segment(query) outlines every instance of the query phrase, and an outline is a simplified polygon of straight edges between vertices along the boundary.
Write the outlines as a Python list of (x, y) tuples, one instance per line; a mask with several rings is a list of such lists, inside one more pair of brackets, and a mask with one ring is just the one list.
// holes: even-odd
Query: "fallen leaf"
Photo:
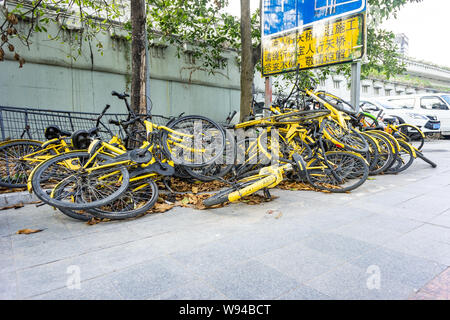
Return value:
[(97, 218), (93, 218), (95, 217), (92, 218), (88, 221), (85, 223), (88, 225), (93, 225), (97, 224), (101, 222), (101, 219)]
[(150, 211), (154, 213), (160, 213), (165, 212), (171, 209), (175, 206), (174, 204), (160, 203), (156, 203), (152, 209)]
[(20, 204), (10, 205), (12, 206), (7, 206), (0, 208), (0, 210), (16, 209), (24, 207), (24, 204), (22, 203), (18, 203)]
[(22, 229), (18, 231), (17, 230), (16, 234), (30, 234), (37, 233), (43, 231), (43, 229)]

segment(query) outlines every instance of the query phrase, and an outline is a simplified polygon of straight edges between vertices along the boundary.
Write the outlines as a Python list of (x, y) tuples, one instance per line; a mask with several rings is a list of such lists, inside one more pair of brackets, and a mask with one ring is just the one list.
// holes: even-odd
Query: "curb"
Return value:
[(37, 201), (39, 201), (39, 199), (33, 194), (28, 193), (30, 192), (24, 191), (22, 192), (14, 192), (10, 193), (0, 194), (0, 207), (12, 206), (20, 204), (25, 204)]

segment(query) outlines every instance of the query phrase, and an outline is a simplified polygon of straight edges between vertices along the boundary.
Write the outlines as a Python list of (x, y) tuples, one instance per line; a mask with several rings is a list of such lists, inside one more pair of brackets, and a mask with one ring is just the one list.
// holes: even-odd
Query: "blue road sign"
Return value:
[(308, 26), (316, 22), (333, 18), (338, 18), (342, 16), (362, 12), (366, 10), (366, 4), (367, 0), (264, 0), (263, 16), (264, 36), (268, 36), (302, 27)]

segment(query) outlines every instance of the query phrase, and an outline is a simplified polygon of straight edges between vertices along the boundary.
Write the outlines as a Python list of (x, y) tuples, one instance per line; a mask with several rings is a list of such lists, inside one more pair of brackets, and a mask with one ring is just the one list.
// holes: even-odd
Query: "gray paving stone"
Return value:
[[(254, 232), (235, 234), (220, 240), (220, 243), (224, 246), (238, 249), (241, 253), (248, 257), (254, 257), (265, 253), (282, 247), (290, 243), (295, 242), (297, 236), (303, 237), (303, 233), (300, 229), (298, 232), (293, 232), (289, 234), (279, 235), (275, 235), (267, 233), (252, 231)], [(284, 239), (283, 241), (279, 241), (273, 238), (281, 238), (281, 235)]]
[(404, 253), (415, 256), (424, 258), (433, 261), (437, 262), (444, 265), (450, 266), (450, 245), (445, 243), (432, 240), (425, 238), (418, 238), (413, 235), (408, 234), (396, 239), (391, 241), (383, 245), (384, 247)]
[(142, 237), (130, 229), (126, 227), (120, 227), (112, 230), (108, 230), (101, 232), (91, 233), (87, 235), (81, 235), (75, 238), (74, 239), (80, 243), (84, 251), (96, 250), (104, 248), (107, 248), (134, 241), (138, 240)]
[(345, 206), (335, 207), (327, 209), (321, 209), (317, 210), (313, 213), (299, 219), (298, 224), (306, 224), (318, 230), (325, 231), (332, 230), (349, 224), (360, 219), (373, 215), (373, 213), (365, 209), (355, 207), (348, 205)]
[(0, 254), (0, 273), (4, 273), (14, 271), (15, 269), (15, 265), (14, 256), (11, 254)]
[(324, 254), (330, 255), (338, 258), (347, 260), (353, 258), (360, 256), (369, 251), (377, 247), (378, 246), (369, 243), (352, 238), (339, 235), (331, 233), (318, 233), (315, 237), (309, 238), (304, 241), (304, 245), (310, 248), (320, 252)]
[(5, 236), (1, 237), (0, 235), (0, 254), (11, 255), (12, 253), (12, 248), (11, 237), (9, 236)]
[(121, 300), (123, 299), (119, 294), (114, 287), (110, 282), (106, 281), (102, 278), (81, 282), (79, 288), (70, 288), (66, 287), (61, 289), (51, 291), (47, 293), (40, 295), (32, 297), (32, 299), (39, 300)]
[(412, 231), (411, 230), (410, 236), (414, 236), (418, 238), (425, 238), (450, 244), (450, 228), (448, 227), (438, 226), (427, 224), (425, 224), (418, 228)]
[(18, 298), (17, 293), (17, 280), (16, 273), (14, 272), (2, 272), (4, 271), (0, 272), (0, 299), (3, 300), (7, 300), (16, 299)]
[(450, 204), (446, 198), (430, 196), (431, 195), (425, 195), (406, 201), (397, 205), (401, 209), (405, 209), (417, 214), (417, 217), (423, 221), (429, 221), (444, 212), (450, 208)]
[(398, 212), (396, 208), (392, 208), (392, 214), (374, 214), (366, 218), (362, 218), (361, 220), (356, 223), (363, 225), (369, 228), (373, 227), (379, 229), (384, 229), (389, 232), (392, 231), (401, 234), (409, 232), (423, 225), (423, 222), (417, 221), (406, 217), (398, 216), (397, 213)]
[(216, 240), (217, 239), (216, 235), (206, 232), (198, 231), (200, 232), (193, 232), (187, 228), (183, 230), (166, 233), (152, 237), (155, 245), (158, 249), (167, 254), (184, 251)]
[(74, 276), (79, 276), (81, 281), (92, 279), (105, 273), (101, 261), (83, 256), (79, 256), (74, 258), (62, 260), (33, 267), (20, 270), (17, 271), (18, 287), (19, 298), (26, 298), (45, 293), (56, 289), (65, 288), (69, 280)]
[(372, 244), (379, 245), (383, 244), (392, 239), (400, 237), (402, 233), (387, 229), (374, 227), (364, 221), (360, 221), (347, 225), (346, 225), (332, 231), (330, 232), (349, 237)]
[(65, 226), (61, 224), (58, 225), (52, 224), (49, 225), (44, 223), (30, 227), (29, 229), (44, 230), (36, 233), (28, 234), (13, 234), (10, 236), (11, 238), (12, 245), (14, 249), (44, 245), (48, 242), (55, 241), (63, 241), (72, 237)]
[(248, 260), (249, 258), (245, 251), (230, 245), (221, 241), (215, 241), (193, 250), (178, 252), (171, 255), (175, 259), (185, 265), (187, 269), (191, 270), (201, 277), (204, 277), (212, 274), (225, 268), (239, 263)]
[(120, 295), (126, 299), (147, 299), (164, 293), (171, 289), (178, 287), (196, 279), (192, 274), (183, 269), (182, 265), (170, 258), (166, 257), (146, 262), (123, 270), (119, 272), (115, 272), (104, 277), (104, 280), (111, 281)]
[[(310, 287), (328, 296), (333, 299), (369, 300), (376, 299), (407, 299), (412, 292), (414, 292), (412, 287), (408, 287), (402, 283), (383, 278), (381, 278), (379, 288), (373, 285), (370, 277), (375, 275), (367, 273), (367, 269), (363, 269), (349, 264), (346, 264), (330, 272), (320, 276), (306, 283)], [(368, 287), (368, 280), (370, 285)]]
[(248, 262), (226, 268), (218, 273), (205, 279), (215, 288), (231, 299), (272, 299), (276, 298), (300, 285), (297, 281), (283, 274), (272, 268), (268, 267), (257, 261), (248, 261)]
[(299, 243), (294, 243), (287, 246), (267, 253), (261, 256), (256, 257), (255, 259), (299, 281), (300, 282), (305, 282), (319, 275), (331, 270), (344, 263), (345, 261), (330, 255), (324, 254), (318, 251), (309, 248)]
[(172, 289), (160, 295), (150, 298), (152, 299), (157, 300), (225, 300), (228, 298), (210, 286), (203, 281), (196, 280), (188, 283), (179, 287)]
[(304, 285), (301, 285), (300, 287), (290, 291), (277, 299), (281, 300), (330, 300), (330, 297), (316, 290)]
[(85, 251), (79, 242), (73, 239), (69, 239), (65, 240), (54, 240), (43, 243), (44, 244), (29, 247), (14, 248), (16, 268), (21, 269), (56, 261), (77, 256)]
[(363, 269), (367, 269), (370, 265), (375, 265), (379, 267), (382, 279), (386, 278), (396, 282), (399, 282), (418, 290), (431, 280), (441, 272), (446, 269), (446, 266), (439, 264), (435, 262), (383, 248), (378, 248), (356, 259), (351, 261), (351, 263)]
[(87, 258), (95, 259), (102, 262), (104, 269), (109, 272), (118, 271), (128, 267), (154, 259), (163, 255), (163, 253), (160, 249), (156, 248), (154, 239), (148, 238), (149, 239), (144, 239), (103, 249), (86, 254)]
[(439, 215), (433, 219), (429, 221), (430, 224), (443, 226), (445, 227), (449, 227), (450, 229), (450, 210), (448, 210), (443, 213)]

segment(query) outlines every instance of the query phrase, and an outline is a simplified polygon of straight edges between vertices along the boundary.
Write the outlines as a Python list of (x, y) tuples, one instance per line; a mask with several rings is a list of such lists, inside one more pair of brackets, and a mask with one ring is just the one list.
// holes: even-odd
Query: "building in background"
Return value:
[(398, 52), (404, 56), (408, 56), (409, 52), (409, 38), (403, 33), (399, 33), (401, 34), (397, 34), (395, 38), (395, 42), (397, 43), (398, 48)]

